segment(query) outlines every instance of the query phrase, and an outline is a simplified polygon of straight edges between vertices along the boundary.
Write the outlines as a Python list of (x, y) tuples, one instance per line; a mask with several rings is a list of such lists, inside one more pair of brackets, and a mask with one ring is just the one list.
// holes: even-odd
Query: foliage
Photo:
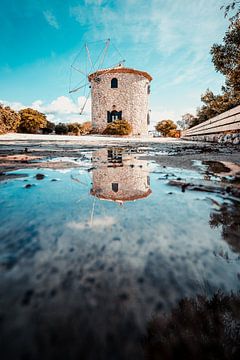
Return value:
[(81, 126), (83, 126), (79, 123), (75, 122), (76, 123), (70, 123), (66, 126), (68, 126), (68, 133), (70, 133), (77, 136), (78, 135), (80, 135), (81, 131)]
[(197, 109), (197, 117), (193, 122), (190, 127), (196, 125), (235, 107), (236, 106), (240, 105), (240, 21), (239, 19), (230, 25), (223, 39), (223, 44), (214, 44), (211, 49), (212, 60), (216, 70), (225, 76), (225, 84), (222, 88), (222, 93), (214, 96), (213, 92), (208, 89), (206, 91), (201, 97), (203, 104), (200, 108)]
[(175, 138), (179, 138), (180, 136), (180, 131), (175, 129), (171, 130), (170, 130), (167, 135), (167, 136)]
[(43, 134), (48, 134), (52, 133), (55, 129), (55, 124), (53, 122), (47, 121), (46, 127), (41, 130), (43, 130)]
[(177, 126), (173, 121), (168, 119), (169, 120), (163, 120), (157, 123), (155, 127), (156, 131), (160, 132), (163, 136), (168, 136), (170, 130), (176, 130)]
[(235, 14), (231, 16), (229, 20), (232, 22), (233, 22), (239, 18), (240, 14), (240, 2), (239, 0), (235, 0), (225, 6), (221, 6), (221, 9), (224, 9), (225, 14), (224, 14), (226, 18), (231, 12), (235, 11)]
[(182, 115), (182, 120), (177, 121), (178, 126), (183, 130), (186, 130), (190, 128), (195, 125), (197, 120), (195, 116), (189, 113), (185, 113), (187, 114)]
[(85, 123), (81, 124), (81, 134), (84, 135), (89, 134), (91, 132), (92, 128), (92, 123), (90, 121), (86, 121), (88, 122), (83, 122)]
[(132, 127), (130, 123), (126, 120), (116, 120), (111, 123), (109, 123), (103, 133), (103, 134), (114, 135), (130, 135), (132, 132)]
[(68, 134), (68, 125), (64, 123), (60, 123), (56, 125), (55, 128), (55, 133), (59, 135), (64, 135)]
[(230, 26), (223, 39), (223, 44), (214, 44), (211, 49), (212, 60), (214, 64), (216, 71), (222, 73), (226, 78), (226, 86), (223, 88), (224, 92), (231, 92), (238, 95), (240, 98), (240, 20), (238, 20)]
[(47, 120), (45, 115), (41, 113), (36, 110), (30, 108), (26, 108), (26, 109), (21, 110), (20, 109), (19, 114), (21, 118), (20, 123), (18, 130), (19, 132), (30, 133), (36, 133), (41, 129), (45, 128), (47, 124)]
[(239, 314), (240, 298), (240, 293), (232, 294), (234, 293), (224, 295), (219, 291), (209, 298), (203, 295), (199, 295), (193, 298), (183, 298), (175, 308), (167, 314), (160, 313), (152, 317), (147, 326), (147, 333), (143, 342), (144, 346), (145, 358), (153, 360), (164, 359), (178, 359), (211, 360), (215, 359), (222, 360), (233, 360), (239, 358), (240, 350)]
[(4, 106), (0, 104), (0, 134), (2, 134), (8, 132), (15, 132), (17, 129), (20, 123), (20, 117), (18, 113), (13, 110), (9, 107), (8, 106)]

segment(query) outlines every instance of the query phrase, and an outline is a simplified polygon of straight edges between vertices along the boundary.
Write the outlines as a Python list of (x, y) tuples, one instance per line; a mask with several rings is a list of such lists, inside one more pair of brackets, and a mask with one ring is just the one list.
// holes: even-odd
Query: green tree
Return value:
[(188, 129), (196, 124), (197, 118), (193, 115), (189, 113), (185, 113), (187, 114), (182, 115), (182, 120), (177, 121), (177, 125), (183, 130), (187, 130)]
[(81, 134), (81, 130), (82, 126), (80, 123), (74, 122), (76, 123), (69, 123), (68, 126), (68, 133), (71, 133), (75, 135), (79, 135)]
[(155, 127), (156, 131), (160, 132), (163, 136), (168, 136), (168, 134), (171, 130), (175, 130), (177, 127), (177, 126), (173, 121), (168, 119), (169, 120), (163, 120), (157, 123)]
[(1, 134), (8, 132), (15, 132), (17, 129), (20, 123), (20, 117), (18, 113), (13, 110), (8, 106), (4, 106), (0, 104), (0, 134), (3, 133)]
[(221, 6), (221, 9), (224, 9), (225, 15), (225, 17), (228, 17), (230, 15), (229, 21), (230, 20), (232, 22), (236, 21), (239, 18), (240, 14), (240, 2), (239, 0), (235, 0), (233, 1), (227, 5), (223, 6)]
[(63, 123), (60, 123), (56, 125), (55, 128), (55, 133), (60, 135), (64, 135), (68, 134), (68, 125)]
[(47, 120), (47, 123), (45, 128), (44, 126), (43, 130), (42, 128), (43, 134), (48, 134), (52, 133), (55, 129), (55, 125), (54, 123)]
[(19, 132), (30, 133), (36, 133), (41, 129), (45, 128), (47, 124), (47, 120), (45, 114), (41, 113), (36, 110), (29, 108), (25, 108), (27, 109), (20, 110), (19, 113), (21, 118), (20, 125), (18, 130)]
[(197, 109), (197, 118), (194, 125), (196, 125), (237, 106), (240, 105), (240, 21), (239, 19), (230, 25), (223, 39), (223, 44), (214, 44), (211, 49), (212, 60), (216, 70), (225, 76), (225, 84), (222, 88), (222, 94), (214, 95), (213, 92), (208, 89), (201, 97), (203, 104), (200, 108)]
[(215, 67), (216, 71), (224, 75), (226, 79), (226, 85), (223, 89), (224, 93), (229, 93), (229, 96), (237, 95), (240, 99), (240, 19), (231, 24), (223, 39), (223, 44), (214, 44), (211, 49), (212, 60)]

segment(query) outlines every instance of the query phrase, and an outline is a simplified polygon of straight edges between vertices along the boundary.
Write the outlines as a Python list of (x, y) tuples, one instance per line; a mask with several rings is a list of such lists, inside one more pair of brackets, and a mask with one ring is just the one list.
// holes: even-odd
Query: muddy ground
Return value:
[[(20, 140), (22, 141), (0, 141), (0, 171), (2, 174), (9, 171), (26, 168), (62, 168), (74, 167), (73, 163), (63, 159), (67, 157), (76, 158), (83, 156), (84, 152), (94, 150), (108, 146), (136, 151), (143, 154), (143, 158), (157, 161), (162, 165), (187, 169), (191, 169), (193, 165), (193, 160), (206, 161), (219, 161), (235, 163), (240, 165), (240, 150), (239, 146), (226, 145), (222, 145), (211, 143), (202, 143), (183, 141), (163, 142), (158, 143), (149, 141), (148, 143), (137, 141), (131, 143), (127, 141), (117, 144), (116, 141), (108, 143), (104, 142), (97, 144), (89, 144), (85, 143), (81, 144), (69, 141), (58, 142)], [(52, 163), (48, 161), (53, 158), (59, 158), (59, 160)]]

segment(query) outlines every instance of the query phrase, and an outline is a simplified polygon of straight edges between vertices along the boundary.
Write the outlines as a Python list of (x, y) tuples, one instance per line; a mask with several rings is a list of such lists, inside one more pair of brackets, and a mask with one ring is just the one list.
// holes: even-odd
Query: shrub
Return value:
[(130, 135), (132, 132), (132, 127), (130, 123), (126, 120), (116, 120), (111, 123), (108, 124), (106, 128), (103, 132), (103, 134), (112, 135)]
[(63, 123), (60, 123), (56, 125), (55, 128), (55, 133), (59, 135), (64, 135), (68, 134), (68, 125)]
[(77, 136), (81, 134), (81, 131), (82, 125), (78, 123), (70, 123), (66, 126), (68, 126), (68, 133), (70, 133)]
[(26, 109), (21, 110), (20, 109), (19, 114), (21, 118), (20, 123), (18, 130), (19, 132), (28, 133), (36, 133), (41, 129), (45, 128), (47, 124), (47, 120), (45, 114), (41, 113), (36, 110), (30, 108), (26, 108)]
[(55, 124), (49, 121), (47, 121), (46, 127), (42, 129), (43, 133), (44, 134), (48, 134), (52, 133), (55, 129)]
[(85, 135), (90, 133), (92, 130), (92, 123), (90, 121), (86, 121), (88, 122), (83, 122), (85, 123), (81, 124), (81, 135)]
[(176, 130), (170, 130), (167, 135), (167, 136), (175, 138), (179, 138), (180, 136), (180, 131), (175, 129)]
[(13, 110), (9, 107), (8, 106), (4, 106), (0, 104), (0, 134), (3, 134), (7, 132), (15, 132), (17, 129), (20, 123), (20, 115)]
[(177, 127), (175, 123), (171, 120), (162, 120), (156, 124), (155, 129), (159, 132), (164, 136), (168, 136), (168, 135), (171, 130), (175, 130)]

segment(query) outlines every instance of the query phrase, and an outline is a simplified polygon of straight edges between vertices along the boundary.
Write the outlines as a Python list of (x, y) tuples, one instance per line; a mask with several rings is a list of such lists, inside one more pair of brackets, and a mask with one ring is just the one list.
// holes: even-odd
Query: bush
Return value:
[(80, 133), (81, 131), (81, 135), (85, 135), (91, 133), (92, 129), (92, 123), (90, 121), (86, 121), (88, 122), (83, 122), (85, 123), (81, 124), (81, 128)]
[(159, 132), (164, 136), (168, 136), (169, 132), (172, 130), (176, 130), (177, 127), (175, 123), (171, 120), (162, 120), (156, 124), (155, 129)]
[(175, 138), (180, 138), (180, 131), (175, 129), (176, 130), (170, 130), (167, 135), (167, 136)]
[(45, 128), (47, 125), (47, 120), (45, 115), (41, 113), (36, 110), (30, 108), (26, 108), (26, 109), (21, 110), (20, 109), (19, 114), (21, 118), (20, 123), (18, 130), (19, 132), (28, 133), (32, 133), (32, 134), (36, 133), (41, 129)]
[(46, 127), (42, 129), (43, 133), (44, 134), (48, 134), (52, 133), (55, 129), (55, 124), (49, 121), (47, 121), (47, 123)]
[(66, 126), (68, 126), (68, 133), (74, 135), (78, 136), (79, 134), (80, 136), (81, 132), (82, 125), (78, 123), (70, 123)]
[(63, 123), (60, 123), (56, 125), (55, 128), (55, 133), (59, 135), (64, 135), (68, 134), (68, 125)]
[(0, 104), (0, 134), (3, 134), (7, 132), (15, 132), (17, 129), (20, 123), (20, 115), (13, 110), (9, 107), (8, 106), (4, 107), (4, 106)]
[(126, 120), (116, 120), (111, 123), (108, 124), (106, 128), (103, 132), (103, 134), (112, 135), (130, 135), (132, 132), (132, 127), (130, 123)]

